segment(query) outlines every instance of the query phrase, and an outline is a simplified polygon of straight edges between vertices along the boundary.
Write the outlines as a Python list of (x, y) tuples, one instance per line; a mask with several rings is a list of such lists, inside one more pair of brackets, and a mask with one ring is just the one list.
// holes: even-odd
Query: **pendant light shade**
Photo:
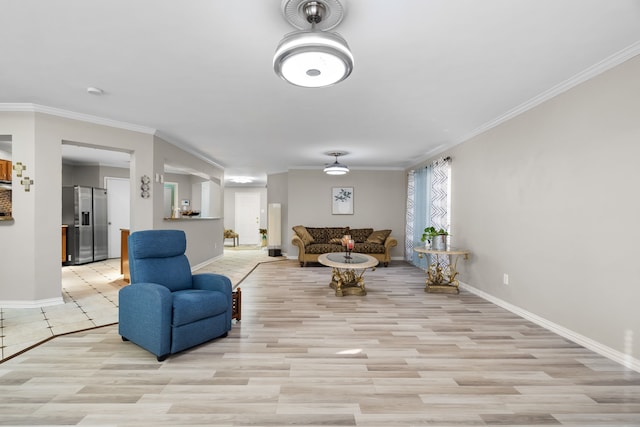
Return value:
[(339, 34), (319, 31), (299, 31), (288, 34), (284, 37), (277, 47), (273, 62), (274, 70), (281, 78), (296, 86), (309, 87), (320, 87), (333, 85), (345, 79), (350, 75), (353, 68), (353, 57), (346, 42)]
[[(276, 74), (286, 81), (294, 85), (304, 87), (321, 87), (333, 85), (347, 78), (353, 70), (353, 56), (345, 39), (337, 33), (325, 31), (334, 27), (340, 22), (343, 16), (343, 8), (339, 0), (324, 0), (320, 1), (304, 0), (283, 0), (283, 12), (285, 17), (292, 25), (301, 30), (285, 35), (278, 45), (273, 60), (273, 67)], [(311, 24), (311, 29), (304, 28), (304, 24)]]
[(345, 165), (338, 162), (338, 156), (344, 155), (346, 153), (335, 152), (337, 153), (331, 153), (331, 155), (335, 156), (335, 162), (331, 164), (326, 166), (323, 171), (329, 175), (343, 175), (349, 172), (349, 168)]

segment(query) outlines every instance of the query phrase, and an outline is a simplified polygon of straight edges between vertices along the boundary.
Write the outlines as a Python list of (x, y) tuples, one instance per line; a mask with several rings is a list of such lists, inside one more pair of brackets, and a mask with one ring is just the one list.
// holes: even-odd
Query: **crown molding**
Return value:
[(566, 80), (508, 111), (502, 115), (480, 126), (471, 132), (456, 140), (438, 146), (426, 153), (406, 168), (410, 169), (423, 163), (453, 147), (469, 140), (551, 99), (571, 89), (576, 86), (593, 78), (615, 67), (640, 54), (640, 40), (624, 49), (610, 56)]
[(565, 92), (580, 84), (589, 80), (615, 67), (640, 54), (640, 40), (624, 49), (608, 57), (544, 92), (508, 111), (504, 114), (484, 124), (452, 144), (452, 146), (464, 142), (521, 114)]
[(101, 125), (152, 135), (156, 135), (156, 129), (129, 123), (71, 111), (37, 104), (27, 103), (0, 103), (0, 112), (29, 112), (42, 113), (75, 120)]

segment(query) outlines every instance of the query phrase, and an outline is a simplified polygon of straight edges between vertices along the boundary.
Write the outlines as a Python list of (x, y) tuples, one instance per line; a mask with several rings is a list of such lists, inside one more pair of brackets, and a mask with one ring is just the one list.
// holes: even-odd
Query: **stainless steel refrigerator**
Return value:
[(105, 189), (79, 186), (62, 187), (62, 223), (67, 225), (67, 251), (66, 264), (82, 264), (107, 259), (108, 253), (107, 193)]

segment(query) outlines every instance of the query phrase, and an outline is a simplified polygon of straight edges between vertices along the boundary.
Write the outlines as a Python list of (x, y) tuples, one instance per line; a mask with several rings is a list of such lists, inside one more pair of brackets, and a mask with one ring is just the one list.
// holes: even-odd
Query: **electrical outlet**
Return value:
[(509, 275), (505, 273), (503, 275), (503, 284), (505, 285), (509, 285)]

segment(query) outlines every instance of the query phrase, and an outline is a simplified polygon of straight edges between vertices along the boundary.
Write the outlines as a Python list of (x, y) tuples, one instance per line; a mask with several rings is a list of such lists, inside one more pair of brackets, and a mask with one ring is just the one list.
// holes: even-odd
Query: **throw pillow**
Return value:
[(305, 227), (301, 225), (292, 227), (294, 231), (303, 242), (305, 246), (306, 246), (314, 242), (314, 240)]
[(391, 230), (378, 230), (370, 234), (366, 240), (367, 243), (372, 243), (383, 244), (388, 236), (391, 234)]
[(355, 243), (364, 243), (369, 235), (374, 231), (372, 228), (365, 228), (361, 229), (350, 229), (350, 233)]
[(335, 244), (342, 245), (342, 239), (340, 238), (333, 238), (329, 240), (330, 245), (331, 244)]

